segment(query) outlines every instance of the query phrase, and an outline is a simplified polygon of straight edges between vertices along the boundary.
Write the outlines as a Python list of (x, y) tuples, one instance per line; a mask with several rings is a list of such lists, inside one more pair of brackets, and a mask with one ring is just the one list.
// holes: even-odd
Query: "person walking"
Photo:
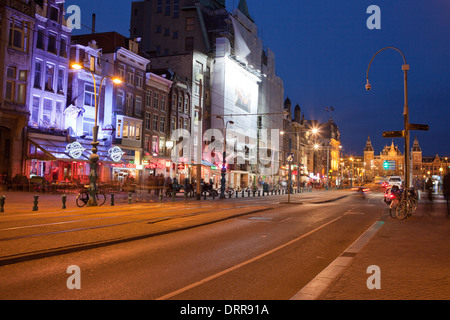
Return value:
[(443, 194), (447, 204), (447, 217), (450, 217), (450, 203), (449, 205), (450, 197), (450, 172), (446, 174), (443, 179)]

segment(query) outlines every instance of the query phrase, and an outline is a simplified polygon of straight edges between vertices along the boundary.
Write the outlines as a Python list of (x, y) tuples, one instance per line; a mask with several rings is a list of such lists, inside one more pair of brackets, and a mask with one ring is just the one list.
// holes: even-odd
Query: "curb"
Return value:
[(305, 286), (293, 296), (290, 300), (319, 300), (322, 295), (337, 281), (351, 263), (354, 258), (373, 237), (384, 224), (384, 221), (377, 221), (368, 229), (351, 245), (337, 258), (313, 279)]

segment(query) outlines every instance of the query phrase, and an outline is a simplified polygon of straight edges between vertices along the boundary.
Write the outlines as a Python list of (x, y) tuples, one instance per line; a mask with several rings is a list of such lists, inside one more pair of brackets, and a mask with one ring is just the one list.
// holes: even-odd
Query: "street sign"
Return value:
[(293, 162), (294, 160), (294, 154), (293, 153), (289, 153), (287, 157), (287, 162)]
[(429, 125), (421, 124), (409, 124), (408, 126), (408, 130), (413, 130), (424, 131), (428, 131), (429, 129)]
[(388, 132), (383, 132), (383, 137), (386, 138), (400, 138), (404, 137), (404, 131), (386, 131)]

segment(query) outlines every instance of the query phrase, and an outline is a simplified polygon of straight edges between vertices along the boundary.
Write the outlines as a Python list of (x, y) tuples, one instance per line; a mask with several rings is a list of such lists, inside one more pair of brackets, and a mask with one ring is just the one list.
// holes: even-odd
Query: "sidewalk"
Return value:
[[(431, 205), (427, 200), (421, 200), (417, 209), (413, 216), (405, 220), (398, 220), (385, 215), (380, 218), (385, 222), (368, 244), (359, 252), (341, 276), (319, 299), (324, 300), (445, 300), (450, 299), (450, 219), (446, 219), (446, 204), (442, 197), (437, 196)], [(368, 266), (377, 265), (380, 269), (380, 289), (368, 289), (366, 282), (373, 272), (367, 273)]]

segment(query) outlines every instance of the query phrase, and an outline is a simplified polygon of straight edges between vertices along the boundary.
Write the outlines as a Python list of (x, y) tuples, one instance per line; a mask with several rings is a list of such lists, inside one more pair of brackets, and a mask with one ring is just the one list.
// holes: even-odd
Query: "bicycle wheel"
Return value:
[(396, 209), (398, 205), (399, 201), (397, 198), (395, 198), (391, 200), (389, 207), (390, 216), (393, 218), (396, 218)]
[(84, 207), (87, 203), (89, 199), (89, 194), (86, 192), (80, 192), (76, 199), (76, 203), (78, 207)]
[(401, 220), (405, 219), (407, 217), (410, 205), (406, 199), (402, 199), (397, 206), (396, 211), (396, 217)]
[(106, 201), (106, 197), (104, 193), (98, 193), (96, 194), (97, 202), (98, 206), (102, 206), (105, 202)]

